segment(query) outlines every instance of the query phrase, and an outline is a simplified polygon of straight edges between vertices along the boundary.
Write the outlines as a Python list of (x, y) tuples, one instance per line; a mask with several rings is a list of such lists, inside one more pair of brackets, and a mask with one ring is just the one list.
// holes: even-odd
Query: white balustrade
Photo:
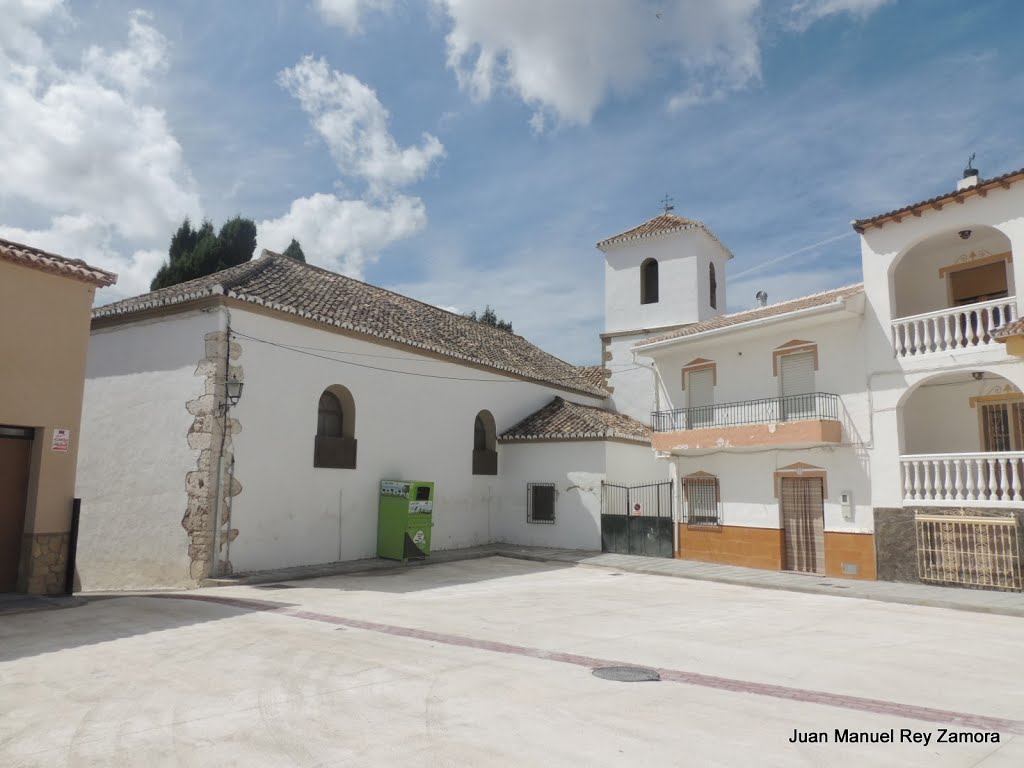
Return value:
[(978, 505), (982, 506), (1019, 505), (1024, 497), (1024, 452), (988, 452), (973, 453), (909, 455), (900, 457), (903, 497), (904, 503), (944, 506)]
[(931, 353), (980, 347), (996, 343), (992, 336), (995, 331), (1018, 318), (1015, 297), (1007, 297), (1001, 299), (956, 307), (892, 320), (892, 340), (896, 356), (902, 358)]

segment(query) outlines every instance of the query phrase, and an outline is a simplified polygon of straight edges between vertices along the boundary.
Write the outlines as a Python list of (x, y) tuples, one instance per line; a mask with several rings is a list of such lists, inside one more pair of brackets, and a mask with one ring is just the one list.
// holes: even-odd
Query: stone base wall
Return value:
[(874, 521), (877, 576), (878, 580), (918, 583), (916, 534), (913, 509), (895, 508), (874, 508)]
[(19, 591), (30, 594), (49, 595), (60, 595), (65, 593), (65, 585), (70, 533), (55, 533), (24, 534), (23, 539), (18, 586)]

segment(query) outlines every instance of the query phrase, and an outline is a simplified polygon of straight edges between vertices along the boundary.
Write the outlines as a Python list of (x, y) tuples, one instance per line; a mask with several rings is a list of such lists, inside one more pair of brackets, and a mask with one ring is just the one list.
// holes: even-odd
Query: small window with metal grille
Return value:
[(551, 483), (528, 483), (528, 523), (555, 524), (555, 485)]
[(721, 526), (721, 520), (719, 483), (716, 477), (688, 477), (685, 481), (686, 507), (685, 522), (690, 525)]

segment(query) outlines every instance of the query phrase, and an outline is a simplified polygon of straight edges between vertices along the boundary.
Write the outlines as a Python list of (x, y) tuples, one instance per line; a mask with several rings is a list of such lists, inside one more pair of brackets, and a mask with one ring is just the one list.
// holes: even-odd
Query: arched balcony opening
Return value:
[(893, 312), (892, 335), (894, 348), (897, 358), (980, 347), (996, 343), (993, 334), (998, 328), (1017, 318), (1011, 247), (1008, 237), (994, 227), (979, 226), (947, 231), (912, 246), (893, 267), (890, 278)]
[(901, 452), (901, 474), (904, 503), (928, 506), (1019, 506), (1024, 499), (1024, 393), (1006, 378), (984, 371), (957, 371), (928, 378), (906, 394), (898, 409)]

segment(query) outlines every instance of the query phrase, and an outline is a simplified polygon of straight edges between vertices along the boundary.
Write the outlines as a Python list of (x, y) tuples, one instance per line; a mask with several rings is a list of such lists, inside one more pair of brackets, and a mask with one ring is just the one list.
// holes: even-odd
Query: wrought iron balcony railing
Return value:
[(821, 392), (693, 407), (652, 413), (651, 427), (656, 432), (666, 432), (794, 421), (819, 420), (839, 420), (841, 407), (838, 395)]

